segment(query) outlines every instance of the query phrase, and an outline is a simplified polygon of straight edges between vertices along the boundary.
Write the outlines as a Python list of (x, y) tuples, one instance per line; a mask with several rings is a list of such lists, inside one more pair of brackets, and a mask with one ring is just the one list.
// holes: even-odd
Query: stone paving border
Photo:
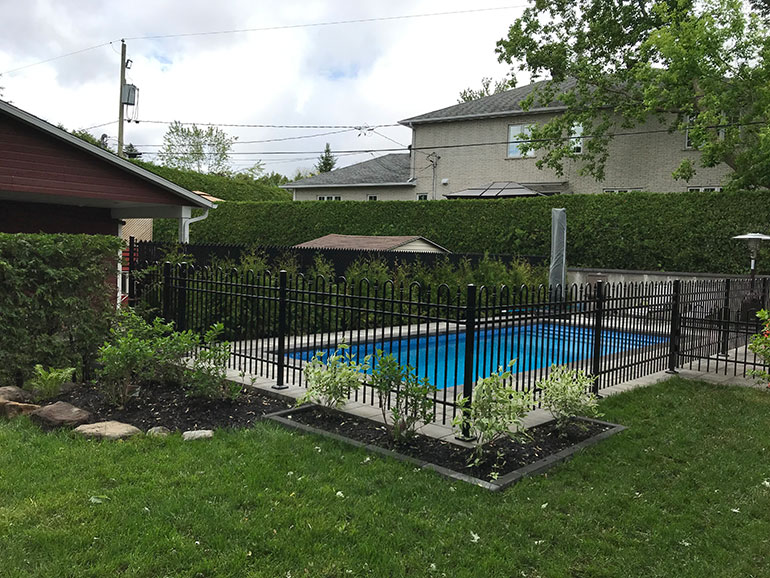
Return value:
[(611, 427), (609, 429), (570, 447), (513, 471), (495, 480), (484, 480), (391, 450), (372, 444), (368, 444), (334, 433), (310, 426), (288, 419), (284, 416), (309, 410), (315, 406), (307, 405), (301, 407), (285, 410), (264, 416), (265, 418), (301, 432), (314, 434), (404, 462), (414, 465), (420, 468), (433, 471), (447, 478), (472, 484), (494, 492), (502, 490), (526, 477), (538, 475), (563, 462), (567, 461), (576, 453), (626, 429), (625, 426), (599, 420), (584, 418), (579, 419)]

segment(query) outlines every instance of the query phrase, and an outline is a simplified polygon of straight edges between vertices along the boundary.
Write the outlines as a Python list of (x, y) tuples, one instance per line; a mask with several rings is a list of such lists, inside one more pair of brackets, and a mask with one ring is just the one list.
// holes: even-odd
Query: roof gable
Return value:
[(297, 248), (336, 249), (348, 249), (378, 251), (391, 251), (415, 241), (421, 241), (445, 252), (450, 252), (439, 245), (421, 236), (378, 236), (356, 235), (329, 234), (294, 246)]

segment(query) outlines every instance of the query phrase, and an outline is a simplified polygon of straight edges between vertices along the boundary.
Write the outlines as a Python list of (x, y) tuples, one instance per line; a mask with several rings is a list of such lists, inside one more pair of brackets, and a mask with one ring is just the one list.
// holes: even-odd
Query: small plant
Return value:
[[(474, 452), (476, 462), (482, 460), (487, 444), (505, 436), (515, 436), (515, 429), (521, 429), (523, 419), (533, 406), (533, 399), (530, 392), (517, 391), (506, 384), (511, 376), (510, 370), (504, 371), (502, 366), (490, 376), (479, 380), (473, 391), (473, 397), (470, 404), (467, 398), (461, 396), (457, 401), (459, 408), (463, 410), (452, 422), (455, 427), (467, 426), (478, 442)], [(509, 368), (516, 362), (511, 360)]]
[(384, 355), (382, 350), (376, 350), (371, 377), (371, 386), (377, 393), (384, 422), (389, 425), (393, 440), (397, 443), (402, 443), (414, 435), (418, 424), (432, 421), (435, 413), (433, 401), (430, 396), (437, 390), (427, 380), (418, 378), (412, 367), (399, 364), (392, 354)]
[[(766, 366), (770, 365), (770, 314), (767, 310), (763, 309), (756, 314), (763, 324), (763, 327), (761, 332), (752, 336), (748, 348), (757, 356), (761, 358)], [(770, 374), (765, 370), (750, 370), (750, 375), (763, 379), (768, 382), (768, 387), (770, 387)]]
[(191, 366), (185, 370), (185, 385), (190, 395), (202, 397), (237, 399), (242, 391), (241, 385), (226, 379), (226, 366), (231, 354), (230, 342), (218, 340), (224, 331), (223, 323), (217, 323), (210, 328), (204, 336), (202, 345), (191, 360)]
[(327, 407), (338, 409), (343, 406), (351, 391), (357, 390), (361, 385), (360, 377), (369, 367), (368, 362), (371, 356), (365, 356), (363, 364), (357, 362), (354, 355), (347, 353), (348, 345), (342, 343), (337, 350), (324, 361), (327, 352), (317, 352), (304, 368), (304, 373), (308, 386), (307, 392), (296, 403), (300, 405), (312, 401), (318, 401)]
[(53, 368), (46, 369), (40, 364), (34, 365), (34, 375), (27, 383), (27, 389), (32, 392), (36, 401), (53, 397), (59, 394), (62, 385), (66, 382), (71, 380), (75, 372), (75, 368), (71, 367), (59, 369)]
[(542, 390), (541, 400), (544, 407), (550, 411), (557, 423), (557, 427), (563, 434), (571, 420), (577, 416), (594, 417), (598, 416), (598, 399), (590, 390), (594, 382), (594, 378), (590, 377), (582, 370), (573, 370), (563, 366), (552, 365), (548, 377), (538, 382), (537, 386)]

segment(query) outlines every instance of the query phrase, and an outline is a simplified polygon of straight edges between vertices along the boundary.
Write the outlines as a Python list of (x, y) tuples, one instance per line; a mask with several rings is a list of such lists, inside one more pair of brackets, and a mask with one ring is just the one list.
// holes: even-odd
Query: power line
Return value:
[[(146, 40), (230, 34), (295, 29), (376, 22), (423, 18), (486, 12), (516, 9), (525, 7), (525, 5), (507, 6), (418, 14), (335, 21), (253, 28), (171, 34), (166, 34), (126, 37), (122, 40)], [(120, 38), (105, 42), (35, 62), (12, 69), (0, 72), (0, 75), (12, 73), (70, 56), (79, 54), (119, 42)]]
[[(321, 137), (325, 136), (341, 134), (350, 132), (356, 129), (344, 129), (342, 130), (311, 134), (269, 139), (259, 140), (242, 141), (238, 140), (232, 143), (232, 145), (255, 144), (286, 141)], [(152, 147), (163, 147), (163, 144), (136, 144), (133, 146)]]
[(486, 12), (508, 10), (525, 7), (525, 5), (508, 6), (430, 13), (395, 16), (333, 21), (314, 23), (272, 26), (266, 27), (198, 32), (128, 37), (124, 40), (146, 40), (200, 36), (243, 33), (321, 27), (349, 24), (354, 24), (422, 18), (464, 14)]
[(222, 127), (247, 128), (263, 128), (286, 129), (342, 129), (361, 130), (402, 126), (397, 123), (369, 125), (364, 124), (352, 125), (315, 125), (261, 124), (233, 123), (192, 122), (153, 120), (142, 120), (136, 123), (158, 124), (170, 124), (177, 123), (181, 125), (211, 126)]

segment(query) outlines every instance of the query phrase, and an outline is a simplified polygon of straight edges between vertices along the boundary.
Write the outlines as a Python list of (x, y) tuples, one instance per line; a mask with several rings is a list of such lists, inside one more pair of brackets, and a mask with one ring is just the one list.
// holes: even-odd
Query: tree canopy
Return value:
[(458, 103), (470, 102), (494, 94), (510, 89), (515, 87), (516, 81), (515, 77), (507, 76), (500, 80), (495, 81), (490, 77), (483, 77), (481, 81), (481, 87), (477, 89), (469, 87), (461, 91), (458, 98)]
[[(656, 119), (670, 131), (687, 129), (691, 145), (701, 152), (700, 165), (713, 166), (725, 162), (733, 171), (731, 188), (770, 187), (770, 68), (767, 60), (770, 53), (766, 0), (741, 1), (737, 0), (579, 0), (530, 0), (530, 5), (509, 29), (508, 36), (497, 43), (498, 58), (529, 74), (533, 80), (548, 80), (524, 102), (525, 107), (559, 100), (567, 110), (546, 123), (531, 127), (530, 142), (522, 143), (522, 149), (540, 149), (543, 153), (537, 164), (561, 172), (565, 160), (579, 158), (570, 136), (578, 125), (582, 127), (584, 140), (580, 157), (580, 171), (602, 181), (609, 143), (618, 128), (630, 129)], [(698, 168), (684, 158), (674, 176), (688, 180)]]
[(233, 144), (238, 138), (229, 135), (217, 127), (212, 126), (202, 129), (193, 124), (188, 127), (175, 120), (169, 127), (163, 138), (163, 145), (158, 155), (159, 160), (163, 165), (173, 168), (196, 171), (202, 173), (226, 174), (230, 172), (229, 154)]
[(315, 170), (319, 173), (323, 173), (332, 171), (336, 165), (336, 157), (332, 154), (329, 143), (326, 143), (324, 151), (320, 156), (316, 165), (315, 166)]

